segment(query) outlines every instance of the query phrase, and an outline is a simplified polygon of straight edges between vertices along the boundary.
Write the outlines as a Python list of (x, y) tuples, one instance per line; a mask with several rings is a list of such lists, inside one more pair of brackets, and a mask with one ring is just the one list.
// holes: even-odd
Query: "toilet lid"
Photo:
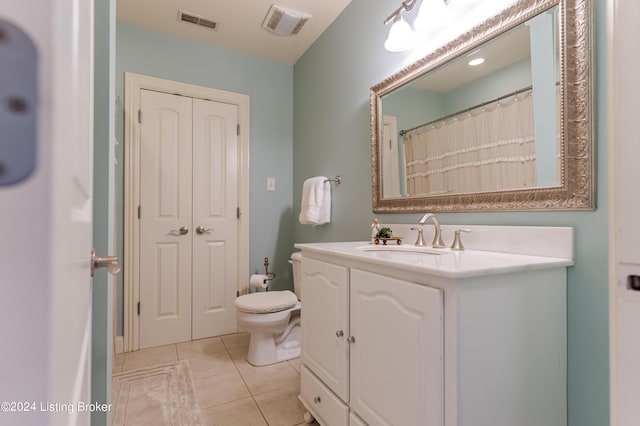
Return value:
[(288, 290), (283, 291), (278, 291), (258, 292), (245, 295), (236, 298), (235, 303), (237, 309), (243, 312), (252, 313), (268, 313), (277, 312), (294, 307), (298, 302), (296, 295), (292, 292)]

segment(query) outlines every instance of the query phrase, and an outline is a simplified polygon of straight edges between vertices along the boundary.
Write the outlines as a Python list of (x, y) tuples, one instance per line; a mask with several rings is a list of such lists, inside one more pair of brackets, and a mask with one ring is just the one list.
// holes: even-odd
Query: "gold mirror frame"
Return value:
[[(594, 210), (596, 205), (592, 94), (592, 69), (591, 0), (519, 0), (508, 8), (411, 65), (396, 73), (371, 88), (371, 144), (373, 211), (379, 213), (451, 212), (506, 211)], [(560, 53), (561, 90), (560, 101), (560, 130), (563, 156), (559, 186), (523, 189), (408, 198), (381, 199), (381, 170), (379, 149), (382, 129), (382, 97), (410, 82), (556, 5), (559, 5), (561, 46)]]

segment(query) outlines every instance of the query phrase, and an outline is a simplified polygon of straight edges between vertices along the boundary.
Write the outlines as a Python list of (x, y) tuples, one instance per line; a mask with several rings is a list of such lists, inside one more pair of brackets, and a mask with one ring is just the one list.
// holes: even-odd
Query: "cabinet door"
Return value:
[(443, 295), (441, 290), (353, 269), (350, 278), (351, 343), (350, 348), (350, 408), (369, 425), (443, 426)]
[(303, 306), (302, 315), (302, 362), (335, 393), (344, 401), (348, 401), (348, 349), (346, 341), (349, 332), (347, 316), (348, 312), (348, 268), (303, 257), (302, 265), (303, 273), (302, 302)]

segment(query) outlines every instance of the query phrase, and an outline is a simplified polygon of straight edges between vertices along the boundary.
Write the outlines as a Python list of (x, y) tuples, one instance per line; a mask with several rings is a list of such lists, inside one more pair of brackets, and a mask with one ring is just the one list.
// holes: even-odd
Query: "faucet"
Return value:
[[(419, 225), (423, 225), (430, 219), (433, 221), (435, 233), (434, 234), (434, 238), (432, 244), (432, 248), (443, 248), (445, 247), (444, 243), (442, 239), (441, 230), (441, 226), (435, 215), (430, 213), (426, 213), (418, 222)], [(420, 232), (418, 240), (420, 240), (421, 233)]]

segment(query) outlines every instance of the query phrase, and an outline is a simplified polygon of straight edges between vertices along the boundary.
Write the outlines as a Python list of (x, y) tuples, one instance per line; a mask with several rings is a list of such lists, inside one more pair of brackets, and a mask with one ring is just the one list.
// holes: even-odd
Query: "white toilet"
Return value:
[(292, 264), (294, 287), (295, 294), (289, 290), (260, 292), (252, 293), (238, 297), (235, 301), (237, 312), (237, 319), (239, 328), (250, 333), (250, 341), (247, 359), (250, 364), (257, 366), (267, 365), (299, 357), (301, 352), (301, 331), (300, 326), (301, 294), (300, 290), (301, 280), (301, 262), (302, 256), (300, 252), (296, 252), (291, 255), (290, 262)]

